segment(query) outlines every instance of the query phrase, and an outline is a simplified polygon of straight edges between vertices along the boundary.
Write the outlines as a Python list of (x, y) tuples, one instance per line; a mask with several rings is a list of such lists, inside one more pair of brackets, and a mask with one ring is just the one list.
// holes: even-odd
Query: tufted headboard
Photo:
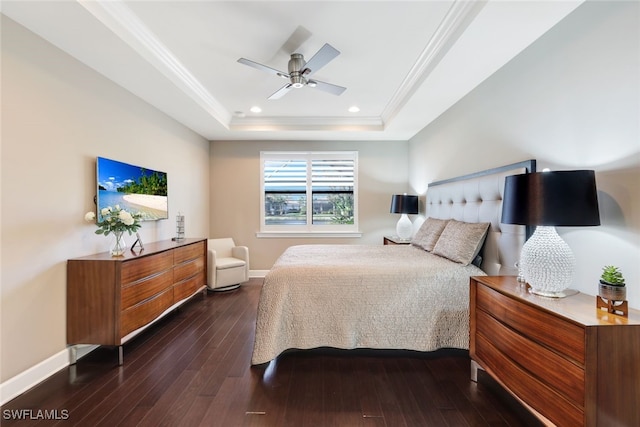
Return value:
[(491, 222), (486, 240), (480, 254), (483, 259), (481, 267), (488, 275), (514, 275), (518, 273), (515, 265), (519, 258), (521, 249), (530, 234), (525, 226), (506, 224), (501, 224), (502, 202), (505, 177), (510, 175), (536, 172), (536, 160), (529, 160), (455, 178), (429, 183), (426, 198), (426, 216), (441, 219), (454, 219), (467, 222)]

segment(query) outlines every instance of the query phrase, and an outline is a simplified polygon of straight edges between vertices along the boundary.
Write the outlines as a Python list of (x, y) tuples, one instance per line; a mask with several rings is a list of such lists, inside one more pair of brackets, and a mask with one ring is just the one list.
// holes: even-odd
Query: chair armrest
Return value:
[(209, 248), (208, 251), (209, 259), (213, 261), (215, 266), (215, 262), (217, 255), (216, 250)]
[(249, 254), (248, 247), (246, 246), (237, 246), (232, 248), (232, 257), (244, 260), (248, 265), (249, 262)]

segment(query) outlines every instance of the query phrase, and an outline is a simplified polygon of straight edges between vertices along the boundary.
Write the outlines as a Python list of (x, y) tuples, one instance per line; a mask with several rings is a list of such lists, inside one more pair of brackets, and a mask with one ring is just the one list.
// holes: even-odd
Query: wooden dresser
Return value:
[(122, 365), (122, 345), (146, 327), (199, 292), (205, 289), (207, 273), (207, 239), (186, 239), (178, 242), (169, 240), (147, 244), (143, 251), (128, 251), (124, 256), (112, 257), (109, 252), (68, 260), (67, 265), (67, 341), (68, 345), (85, 344), (119, 346), (119, 361)]
[(512, 277), (472, 277), (470, 281), (470, 353), (472, 360), (472, 378), (478, 366), (486, 371), (546, 423), (561, 426), (640, 426), (640, 311), (631, 309), (628, 317), (621, 317), (596, 308), (596, 297), (580, 293), (559, 300), (532, 295)]

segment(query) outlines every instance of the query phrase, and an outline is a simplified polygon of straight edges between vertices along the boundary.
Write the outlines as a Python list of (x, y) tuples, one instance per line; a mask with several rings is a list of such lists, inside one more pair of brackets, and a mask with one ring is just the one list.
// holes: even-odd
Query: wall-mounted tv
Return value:
[(133, 213), (142, 213), (142, 220), (153, 220), (168, 219), (167, 173), (125, 163), (97, 156), (96, 166), (97, 188), (96, 202), (98, 219), (102, 208), (118, 205), (122, 208)]

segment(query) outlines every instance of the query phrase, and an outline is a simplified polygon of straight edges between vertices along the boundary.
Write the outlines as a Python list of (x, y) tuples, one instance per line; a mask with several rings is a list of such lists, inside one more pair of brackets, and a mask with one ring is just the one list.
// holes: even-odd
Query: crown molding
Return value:
[(194, 101), (218, 122), (227, 128), (232, 115), (220, 104), (177, 58), (134, 13), (121, 0), (77, 0), (79, 4), (146, 60)]
[(385, 127), (383, 121), (378, 117), (352, 118), (330, 117), (234, 117), (230, 122), (228, 129), (238, 131), (347, 131), (383, 131)]
[(394, 94), (381, 115), (381, 120), (388, 124), (392, 121), (434, 69), (465, 30), (486, 4), (487, 0), (477, 1), (456, 0), (451, 6), (442, 22), (433, 35), (418, 59)]

